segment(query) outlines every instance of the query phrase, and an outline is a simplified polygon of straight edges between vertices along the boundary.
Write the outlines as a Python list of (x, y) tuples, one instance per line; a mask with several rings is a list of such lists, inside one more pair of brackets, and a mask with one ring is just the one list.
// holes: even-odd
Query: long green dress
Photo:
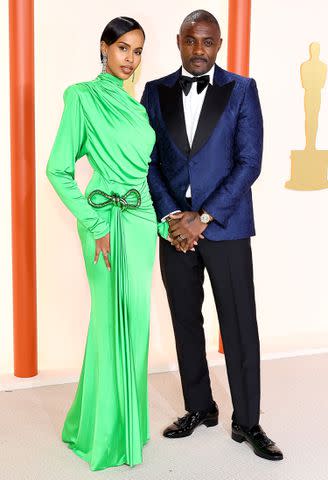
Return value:
[[(63, 202), (76, 217), (91, 294), (91, 313), (82, 368), (74, 400), (67, 414), (62, 431), (62, 439), (80, 457), (88, 462), (92, 471), (123, 464), (134, 465), (142, 462), (142, 448), (149, 438), (147, 371), (149, 335), (150, 292), (157, 233), (167, 238), (167, 223), (158, 224), (147, 184), (147, 175), (151, 152), (155, 141), (155, 134), (149, 123), (145, 109), (124, 90), (122, 80), (107, 73), (100, 73), (95, 80), (69, 86), (64, 93), (65, 106), (56, 138), (47, 165), (47, 176)], [(83, 196), (74, 178), (75, 161), (86, 154), (94, 172)], [(95, 240), (104, 236), (110, 231), (110, 255), (111, 271), (107, 269), (102, 255), (94, 265)]]

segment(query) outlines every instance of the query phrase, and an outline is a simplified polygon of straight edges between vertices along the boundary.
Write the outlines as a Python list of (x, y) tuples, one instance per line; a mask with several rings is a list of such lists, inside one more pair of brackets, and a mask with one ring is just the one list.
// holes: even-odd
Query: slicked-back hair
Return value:
[[(115, 18), (108, 23), (105, 28), (101, 36), (100, 41), (104, 41), (108, 45), (115, 43), (121, 36), (131, 31), (136, 30), (141, 30), (145, 39), (145, 33), (142, 27), (135, 19), (129, 17), (121, 16)], [(103, 60), (103, 56), (101, 50), (100, 53), (101, 61)]]

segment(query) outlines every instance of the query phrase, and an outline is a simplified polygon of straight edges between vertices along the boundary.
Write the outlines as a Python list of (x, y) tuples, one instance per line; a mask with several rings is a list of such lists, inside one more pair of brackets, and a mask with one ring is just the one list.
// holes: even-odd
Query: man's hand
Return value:
[(177, 248), (175, 249), (185, 251), (189, 250), (194, 249), (194, 245), (197, 244), (198, 240), (204, 238), (202, 232), (206, 229), (207, 225), (201, 222), (198, 212), (185, 211), (180, 213), (172, 214), (171, 213), (169, 222), (170, 224), (169, 233), (172, 240), (172, 244)]
[(175, 240), (171, 239), (170, 240), (171, 245), (175, 247), (177, 251), (185, 253), (189, 250), (191, 251), (195, 251), (195, 246), (199, 244), (195, 240), (192, 247), (188, 249), (188, 240), (186, 239), (180, 240), (179, 238)]
[[(169, 226), (169, 234), (167, 238), (167, 239), (171, 244), (173, 246), (177, 249), (176, 250), (181, 252), (186, 253), (187, 249), (187, 241), (185, 240), (177, 239), (173, 239), (170, 233), (170, 228), (180, 220), (172, 218), (169, 216), (166, 221), (168, 222)], [(194, 248), (190, 249), (194, 251)]]

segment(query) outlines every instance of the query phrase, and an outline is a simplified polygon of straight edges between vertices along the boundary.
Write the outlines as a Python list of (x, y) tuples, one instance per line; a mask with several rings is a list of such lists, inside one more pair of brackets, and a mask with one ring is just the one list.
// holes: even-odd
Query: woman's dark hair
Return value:
[[(139, 23), (134, 19), (129, 17), (121, 16), (122, 17), (117, 17), (110, 21), (106, 26), (101, 36), (100, 40), (105, 42), (108, 45), (115, 43), (121, 36), (131, 31), (136, 30), (141, 30), (145, 39), (145, 33), (143, 29)], [(101, 50), (100, 52), (101, 62), (103, 58)]]

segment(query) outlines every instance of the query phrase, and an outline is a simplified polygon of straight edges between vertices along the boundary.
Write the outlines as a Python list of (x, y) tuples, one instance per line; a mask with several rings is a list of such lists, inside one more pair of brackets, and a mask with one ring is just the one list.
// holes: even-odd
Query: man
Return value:
[(203, 424), (209, 427), (218, 424), (218, 408), (212, 397), (205, 347), (202, 312), (204, 269), (208, 271), (216, 303), (225, 354), (229, 382), (234, 411), (232, 417), (232, 438), (238, 442), (248, 441), (257, 455), (270, 460), (281, 460), (283, 456), (279, 448), (266, 435), (259, 424), (260, 400), (260, 371), (259, 342), (255, 307), (250, 237), (255, 235), (252, 204), (251, 186), (260, 173), (263, 135), (261, 110), (255, 80), (224, 71), (214, 63), (222, 42), (219, 24), (213, 15), (203, 10), (197, 10), (186, 17), (181, 26), (177, 41), (183, 65), (177, 72), (146, 84), (142, 100), (157, 136), (157, 142), (152, 157), (148, 180), (158, 218), (169, 223), (170, 241), (160, 239), (160, 260), (162, 276), (168, 298), (172, 318), (184, 398), (187, 413), (164, 430), (164, 437), (179, 438), (192, 434), (196, 427)]

